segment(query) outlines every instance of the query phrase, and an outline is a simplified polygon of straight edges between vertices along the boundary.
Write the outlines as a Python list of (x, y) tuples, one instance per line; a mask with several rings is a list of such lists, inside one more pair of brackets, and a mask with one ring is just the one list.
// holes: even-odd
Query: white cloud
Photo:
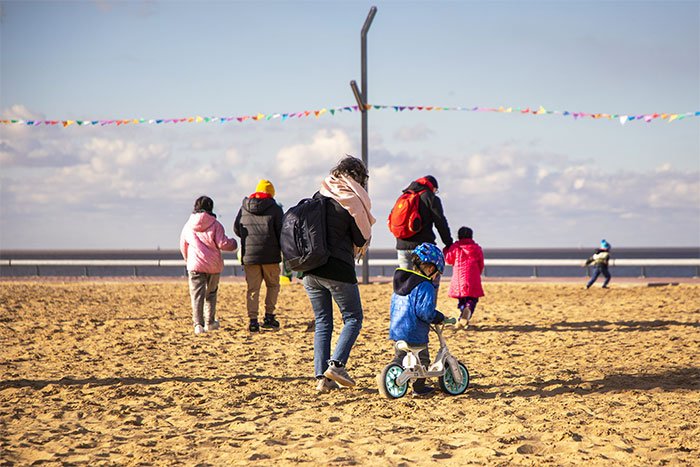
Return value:
[[(16, 104), (7, 108), (2, 112), (2, 116), (6, 119), (36, 120), (40, 120), (45, 119), (43, 115), (32, 111), (25, 106), (20, 104)], [(22, 128), (19, 126), (15, 128)]]
[(123, 168), (128, 169), (139, 168), (138, 174), (150, 169), (158, 169), (168, 157), (168, 148), (160, 144), (139, 144), (133, 141), (127, 141), (120, 139), (93, 138), (84, 145), (81, 151), (96, 171), (113, 171)]
[(656, 168), (656, 172), (658, 173), (662, 173), (669, 172), (672, 170), (672, 167), (670, 163), (664, 163)]
[[(49, 243), (26, 245), (19, 231), (20, 220), (33, 219), (36, 225), (43, 221), (64, 238), (77, 238), (98, 218), (109, 225), (115, 236), (104, 239), (105, 247), (137, 246), (144, 235), (149, 236), (147, 244), (167, 245), (169, 240), (156, 237), (169, 229), (179, 229), (195, 198), (203, 193), (212, 196), (228, 231), (243, 197), (253, 192), (259, 178), (268, 178), (275, 184), (278, 200), (288, 207), (317, 190), (319, 182), (345, 154), (357, 154), (356, 139), (340, 128), (294, 134), (288, 146), (269, 146), (274, 157), (257, 156), (253, 143), (223, 138), (208, 140), (196, 132), (191, 141), (186, 134), (174, 139), (164, 135), (166, 129), (112, 128), (1, 128), (0, 155), (3, 235), (16, 238), (12, 247), (53, 246)], [(681, 173), (665, 163), (650, 171), (609, 172), (589, 161), (574, 160), (565, 155), (540, 152), (537, 144), (507, 144), (468, 153), (432, 154), (424, 149), (397, 151), (378, 140), (371, 140), (370, 193), (377, 222), (373, 236), (374, 247), (389, 247), (394, 244), (384, 221), (400, 191), (416, 178), (432, 173), (439, 181), (441, 198), (454, 234), (461, 224), (473, 226), (486, 246), (534, 246), (579, 244), (603, 230), (620, 239), (626, 231), (637, 244), (651, 244), (664, 234), (655, 231), (673, 225), (686, 236), (676, 233), (674, 238), (690, 238), (700, 227), (700, 177), (697, 172)], [(131, 219), (147, 219), (154, 232), (139, 232)], [(11, 110), (16, 115), (33, 113), (20, 107)]]
[(167, 184), (174, 190), (200, 192), (205, 193), (213, 186), (217, 185), (222, 179), (222, 173), (210, 164), (202, 164), (200, 166), (178, 172), (170, 172), (170, 179)]
[(276, 159), (276, 171), (278, 176), (284, 179), (289, 178), (293, 179), (303, 175), (324, 173), (334, 166), (345, 154), (353, 154), (353, 145), (344, 131), (339, 129), (318, 131), (310, 144), (299, 144), (281, 149), (278, 153)]
[(410, 142), (421, 141), (429, 139), (435, 132), (427, 126), (427, 125), (423, 123), (419, 123), (415, 125), (410, 127), (405, 126), (400, 128), (395, 132), (394, 136), (397, 140), (405, 142)]
[[(321, 181), (338, 162), (347, 154), (355, 155), (354, 146), (346, 132), (341, 129), (324, 129), (314, 133), (310, 142), (297, 144), (282, 148), (278, 151), (274, 161), (274, 166), (270, 168), (268, 177), (276, 186), (278, 200), (287, 206), (291, 206), (303, 198), (311, 196), (318, 188)], [(258, 168), (257, 174), (261, 173)]]
[(244, 160), (240, 154), (240, 153), (235, 147), (231, 147), (226, 150), (225, 155), (225, 162), (232, 166), (237, 166), (243, 163)]
[(694, 207), (697, 208), (700, 206), (700, 181), (697, 176), (693, 179), (679, 179), (679, 177), (671, 177), (667, 179), (660, 180), (656, 179), (649, 192), (646, 198), (650, 206), (654, 208), (668, 208), (672, 209), (684, 205), (688, 208)]
[[(597, 236), (601, 229), (629, 233), (633, 242), (649, 242), (660, 234), (652, 230), (651, 225), (678, 224), (678, 217), (685, 217), (684, 224), (700, 228), (700, 177), (698, 173), (685, 174), (669, 169), (662, 171), (607, 172), (589, 162), (575, 161), (564, 155), (539, 153), (531, 148), (521, 150), (511, 144), (466, 156), (457, 155), (441, 157), (436, 164), (432, 158), (407, 157), (399, 160), (388, 155), (382, 156), (386, 163), (371, 169), (370, 187), (378, 218), (385, 218), (400, 190), (413, 178), (430, 173), (437, 177), (440, 185), (440, 195), (453, 231), (464, 222), (480, 227), (485, 243), (496, 242), (501, 246), (529, 246), (539, 243), (569, 245), (584, 242), (587, 235)], [(381, 224), (374, 239), (391, 246), (391, 239)], [(646, 224), (643, 229), (637, 224), (644, 219)], [(690, 245), (698, 239), (685, 242)]]

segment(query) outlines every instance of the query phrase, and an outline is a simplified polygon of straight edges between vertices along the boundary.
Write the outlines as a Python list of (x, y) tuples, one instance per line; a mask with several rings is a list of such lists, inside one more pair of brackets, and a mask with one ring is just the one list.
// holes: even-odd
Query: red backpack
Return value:
[(409, 190), (405, 190), (396, 201), (388, 217), (388, 225), (389, 229), (394, 236), (399, 239), (404, 239), (409, 238), (419, 232), (422, 226), (422, 221), (419, 212), (419, 204), (420, 196), (425, 190), (415, 191)]

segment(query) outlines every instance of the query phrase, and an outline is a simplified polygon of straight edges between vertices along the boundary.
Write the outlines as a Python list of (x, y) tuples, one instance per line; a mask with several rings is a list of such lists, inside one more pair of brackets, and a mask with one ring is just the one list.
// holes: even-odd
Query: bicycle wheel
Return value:
[(469, 379), (470, 379), (468, 371), (465, 365), (458, 361), (459, 372), (460, 371), (462, 375), (462, 383), (460, 384), (456, 382), (450, 369), (446, 368), (445, 374), (439, 378), (439, 385), (444, 392), (451, 395), (459, 395), (465, 392), (469, 384)]
[(380, 394), (391, 399), (403, 397), (406, 393), (408, 388), (408, 383), (401, 385), (397, 385), (396, 382), (397, 377), (404, 371), (402, 367), (395, 363), (391, 363), (384, 367), (381, 373), (376, 376)]

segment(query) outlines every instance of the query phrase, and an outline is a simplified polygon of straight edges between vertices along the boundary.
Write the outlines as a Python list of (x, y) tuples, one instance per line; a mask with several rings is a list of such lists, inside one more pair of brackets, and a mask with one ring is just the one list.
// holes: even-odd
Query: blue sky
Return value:
[[(82, 120), (271, 114), (355, 105), (348, 81), (360, 79), (360, 30), (371, 5), (379, 7), (369, 34), (369, 102), (373, 104), (461, 107), (525, 107), (612, 114), (682, 113), (700, 111), (700, 1), (296, 2), (216, 2), (2, 1), (0, 27), (0, 112), (2, 118)], [(430, 173), (438, 178), (441, 196), (453, 233), (462, 225), (471, 226), (484, 247), (594, 247), (604, 236), (615, 246), (700, 246), (700, 119), (627, 123), (546, 115), (469, 112), (401, 112), (381, 110), (369, 112), (370, 192), (378, 222), (373, 233), (373, 247), (394, 246), (385, 221), (394, 199), (411, 180)], [(0, 248), (174, 248), (195, 197), (208, 193), (229, 235), (242, 198), (252, 192), (259, 178), (269, 178), (277, 186), (277, 199), (287, 207), (312, 194), (325, 174), (345, 153), (360, 155), (360, 114), (344, 113), (322, 117), (240, 123), (71, 127), (0, 126)]]

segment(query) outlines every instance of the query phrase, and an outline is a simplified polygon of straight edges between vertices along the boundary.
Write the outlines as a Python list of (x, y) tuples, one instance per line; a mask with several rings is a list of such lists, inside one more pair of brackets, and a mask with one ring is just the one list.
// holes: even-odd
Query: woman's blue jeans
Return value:
[[(303, 283), (315, 315), (314, 354), (314, 370), (317, 377), (322, 376), (328, 367), (328, 361), (332, 359), (340, 362), (345, 365), (362, 326), (363, 318), (363, 313), (358, 285), (327, 279), (312, 275), (304, 275)], [(333, 331), (333, 300), (338, 306), (344, 323), (334, 351), (331, 357), (331, 342)]]

